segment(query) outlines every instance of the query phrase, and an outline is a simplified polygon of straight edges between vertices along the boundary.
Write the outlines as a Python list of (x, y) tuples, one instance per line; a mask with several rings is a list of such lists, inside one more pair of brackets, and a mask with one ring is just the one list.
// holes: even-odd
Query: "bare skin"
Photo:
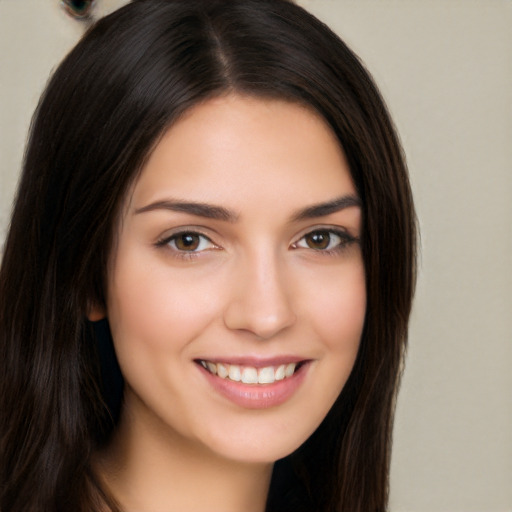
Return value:
[(90, 313), (91, 321), (108, 316), (118, 359), (126, 382), (122, 419), (109, 447), (99, 457), (99, 471), (126, 512), (210, 511), (215, 512), (264, 512), (273, 463), (299, 447), (320, 424), (343, 387), (355, 362), (366, 311), (365, 277), (360, 247), (361, 214), (359, 202), (344, 155), (329, 127), (308, 109), (294, 104), (231, 95), (195, 107), (163, 136), (126, 200), (108, 282), (106, 311), (95, 307)]

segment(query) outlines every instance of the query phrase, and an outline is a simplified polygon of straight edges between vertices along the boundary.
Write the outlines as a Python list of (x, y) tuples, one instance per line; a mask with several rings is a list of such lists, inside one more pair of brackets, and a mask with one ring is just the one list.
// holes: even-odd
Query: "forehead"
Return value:
[(332, 130), (320, 116), (304, 106), (283, 101), (231, 95), (210, 100), (193, 108), (166, 132), (153, 151), (134, 186), (130, 203), (135, 209), (168, 196), (224, 204), (242, 211), (249, 201), (262, 208), (271, 204), (282, 203), (284, 198), (295, 197), (296, 202), (314, 203), (347, 193), (355, 193), (349, 169), (342, 149)]

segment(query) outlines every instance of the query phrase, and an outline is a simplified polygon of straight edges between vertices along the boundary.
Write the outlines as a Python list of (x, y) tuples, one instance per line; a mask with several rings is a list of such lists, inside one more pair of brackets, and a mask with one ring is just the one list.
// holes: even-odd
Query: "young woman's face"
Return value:
[(138, 435), (169, 435), (186, 445), (229, 459), (253, 462), (271, 462), (286, 455), (303, 443), (322, 421), (345, 384), (357, 354), (366, 310), (365, 277), (360, 245), (361, 210), (345, 157), (328, 126), (316, 115), (296, 104), (228, 95), (195, 107), (169, 130), (156, 147), (127, 200), (111, 264), (107, 296), (107, 313), (117, 354), (126, 383), (123, 417), (138, 424)]

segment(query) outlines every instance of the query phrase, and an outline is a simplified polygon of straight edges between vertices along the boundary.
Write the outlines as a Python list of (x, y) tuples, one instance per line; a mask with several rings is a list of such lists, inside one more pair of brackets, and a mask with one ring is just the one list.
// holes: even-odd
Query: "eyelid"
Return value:
[(359, 240), (358, 236), (352, 234), (348, 228), (341, 226), (337, 225), (323, 224), (317, 224), (319, 225), (310, 226), (300, 231), (300, 233), (296, 236), (295, 240), (297, 241), (309, 234), (316, 232), (323, 231), (336, 234), (345, 238), (350, 238), (355, 240)]
[[(360, 239), (358, 237), (353, 235), (345, 228), (337, 226), (332, 226), (320, 225), (318, 226), (310, 227), (299, 235), (291, 245), (292, 249), (304, 249), (313, 251), (318, 253), (331, 254), (343, 250), (346, 246), (355, 242), (359, 243)], [(318, 232), (326, 232), (340, 238), (340, 243), (331, 249), (314, 249), (314, 248), (298, 246), (297, 244), (307, 236)]]
[[(220, 249), (219, 245), (215, 243), (209, 235), (205, 234), (201, 228), (196, 226), (183, 226), (167, 232), (158, 238), (154, 245), (158, 248), (166, 248), (174, 253), (179, 257), (187, 257), (187, 258), (199, 256), (201, 253), (209, 250)], [(197, 236), (208, 241), (211, 247), (205, 248), (198, 250), (192, 250), (188, 251), (179, 249), (170, 245), (171, 242), (181, 236), (187, 234)]]

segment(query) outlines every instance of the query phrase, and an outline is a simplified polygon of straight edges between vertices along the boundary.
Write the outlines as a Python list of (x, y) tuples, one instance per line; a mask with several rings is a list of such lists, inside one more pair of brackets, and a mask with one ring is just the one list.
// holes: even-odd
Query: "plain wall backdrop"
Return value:
[[(303, 0), (299, 3), (330, 25), (362, 58), (378, 83), (399, 129), (409, 165), (422, 236), (419, 282), (411, 327), (408, 357), (397, 410), (391, 481), (391, 512), (512, 512), (512, 190), (512, 0)], [(4, 238), (31, 115), (49, 74), (82, 33), (85, 26), (66, 16), (57, 0), (0, 0), (0, 244)], [(104, 14), (127, 0), (97, 0), (98, 14)]]

